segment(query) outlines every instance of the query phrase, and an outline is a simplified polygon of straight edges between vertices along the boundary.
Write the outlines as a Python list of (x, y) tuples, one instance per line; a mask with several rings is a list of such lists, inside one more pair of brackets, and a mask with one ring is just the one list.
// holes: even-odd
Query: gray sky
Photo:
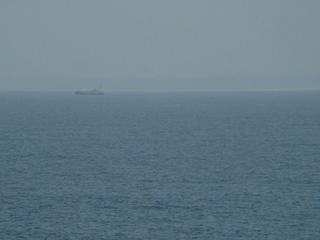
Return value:
[(87, 0), (0, 0), (0, 90), (67, 90), (96, 87), (102, 85), (105, 90), (190, 90), (309, 88), (320, 88), (320, 0), (314, 0)]

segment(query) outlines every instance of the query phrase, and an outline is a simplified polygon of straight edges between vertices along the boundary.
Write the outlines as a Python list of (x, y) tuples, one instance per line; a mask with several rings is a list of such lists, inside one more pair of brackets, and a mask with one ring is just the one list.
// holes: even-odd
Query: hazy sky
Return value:
[(320, 0), (314, 0), (0, 0), (0, 90), (68, 90), (103, 86), (107, 90), (185, 90), (302, 88), (320, 88)]

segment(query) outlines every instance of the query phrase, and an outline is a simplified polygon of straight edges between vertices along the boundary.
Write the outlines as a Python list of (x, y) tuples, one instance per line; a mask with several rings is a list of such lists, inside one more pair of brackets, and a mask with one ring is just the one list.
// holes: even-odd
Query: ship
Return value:
[(78, 95), (104, 95), (104, 92), (100, 90), (96, 89), (91, 89), (93, 90), (81, 90), (75, 91), (75, 94)]

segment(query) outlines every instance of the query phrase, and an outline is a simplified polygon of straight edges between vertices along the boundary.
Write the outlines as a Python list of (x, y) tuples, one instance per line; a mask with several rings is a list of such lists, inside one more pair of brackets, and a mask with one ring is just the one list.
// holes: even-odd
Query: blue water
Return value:
[(188, 93), (109, 93), (104, 96), (77, 96), (70, 93), (0, 93), (0, 239), (154, 239), (244, 239), (315, 240), (320, 238), (320, 92), (262, 92)]

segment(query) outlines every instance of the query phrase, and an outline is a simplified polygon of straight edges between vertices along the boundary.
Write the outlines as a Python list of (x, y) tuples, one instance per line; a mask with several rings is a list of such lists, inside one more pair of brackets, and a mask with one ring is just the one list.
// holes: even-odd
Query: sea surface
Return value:
[(72, 93), (36, 92), (0, 92), (0, 239), (7, 240), (23, 239), (40, 240), (48, 239), (57, 240), (99, 239), (132, 240), (206, 239), (223, 240), (243, 239), (254, 240), (274, 239), (285, 240), (320, 240), (320, 91), (276, 91), (264, 92), (132, 93), (108, 93), (103, 96), (77, 96)]

